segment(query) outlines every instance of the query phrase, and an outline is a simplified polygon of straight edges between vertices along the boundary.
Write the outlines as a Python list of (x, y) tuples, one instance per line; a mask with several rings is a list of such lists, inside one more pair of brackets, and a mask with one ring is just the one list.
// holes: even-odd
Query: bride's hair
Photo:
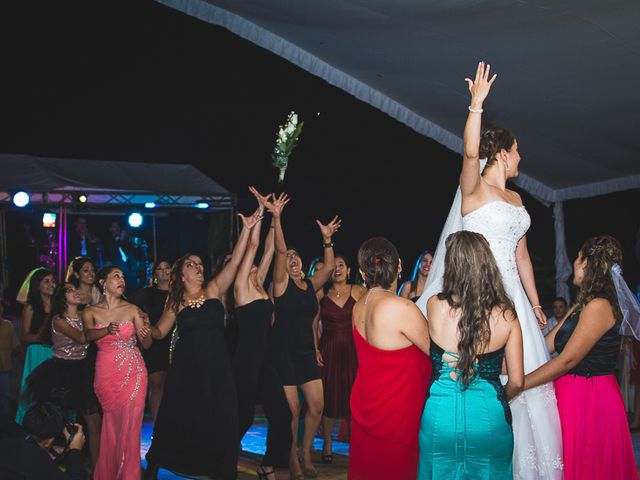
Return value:
[(489, 319), (493, 310), (497, 307), (501, 308), (503, 314), (509, 310), (515, 313), (515, 309), (505, 290), (501, 275), (487, 241), (481, 234), (467, 231), (460, 231), (450, 235), (446, 241), (445, 268), (443, 279), (443, 291), (437, 296), (441, 300), (446, 300), (450, 307), (462, 311), (458, 324), (458, 351), (459, 357), (457, 368), (460, 372), (460, 379), (465, 389), (471, 382), (477, 373), (474, 365), (477, 355), (484, 352), (489, 345), (491, 334)]
[(604, 298), (610, 302), (617, 320), (622, 320), (622, 314), (619, 307), (616, 290), (611, 273), (612, 265), (617, 264), (622, 268), (623, 256), (619, 241), (610, 235), (603, 235), (590, 238), (583, 245), (580, 250), (583, 259), (587, 259), (585, 274), (576, 300), (577, 306), (576, 311), (580, 311), (591, 301), (596, 298)]
[(503, 149), (509, 151), (513, 146), (515, 142), (515, 136), (508, 130), (489, 124), (482, 127), (479, 151), (480, 158), (487, 158), (487, 163), (485, 167), (494, 164), (496, 161), (496, 155)]

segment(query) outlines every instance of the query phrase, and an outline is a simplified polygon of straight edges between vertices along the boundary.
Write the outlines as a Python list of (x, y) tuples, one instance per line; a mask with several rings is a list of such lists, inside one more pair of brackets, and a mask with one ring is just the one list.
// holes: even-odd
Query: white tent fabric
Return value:
[(636, 160), (640, 139), (640, 1), (550, 0), (535, 2), (516, 0), (327, 0), (268, 1), (264, 0), (156, 0), (161, 3), (208, 22), (225, 27), (240, 36), (275, 53), (384, 112), (455, 151), (461, 152), (461, 135), (469, 99), (464, 78), (472, 74), (478, 60), (488, 61), (500, 75), (485, 109), (485, 116), (515, 132), (524, 161), (517, 184), (544, 202), (557, 202), (640, 187), (640, 163)]

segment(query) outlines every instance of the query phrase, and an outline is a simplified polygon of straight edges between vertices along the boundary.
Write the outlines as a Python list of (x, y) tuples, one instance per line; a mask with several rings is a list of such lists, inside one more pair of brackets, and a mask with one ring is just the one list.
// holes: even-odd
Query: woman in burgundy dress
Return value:
[(426, 320), (416, 305), (409, 300), (396, 296), (398, 276), (401, 270), (398, 253), (394, 245), (384, 238), (372, 238), (361, 246), (358, 255), (360, 271), (369, 289), (368, 293), (353, 308), (354, 330), (353, 334), (358, 356), (358, 370), (351, 394), (351, 438), (349, 472), (349, 480), (416, 480), (419, 450), (417, 437), (431, 373), (431, 362), (428, 357), (429, 349), (429, 334)]
[(352, 311), (355, 304), (366, 291), (362, 286), (349, 283), (351, 270), (346, 257), (337, 254), (331, 286), (320, 301), (320, 319), (322, 327), (319, 335), (319, 362), (323, 365), (321, 371), (324, 393), (324, 405), (323, 422), (324, 444), (322, 454), (323, 463), (332, 463), (332, 432), (337, 418), (350, 421), (350, 410), (349, 406), (351, 390), (357, 371), (357, 355), (353, 338)]

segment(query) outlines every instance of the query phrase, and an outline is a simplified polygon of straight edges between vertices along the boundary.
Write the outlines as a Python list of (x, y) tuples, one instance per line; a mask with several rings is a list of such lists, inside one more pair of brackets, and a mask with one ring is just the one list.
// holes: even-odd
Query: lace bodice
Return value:
[(530, 218), (524, 206), (518, 207), (503, 201), (491, 201), (463, 217), (463, 229), (482, 234), (488, 241), (502, 275), (505, 282), (519, 278), (515, 259), (515, 253), (518, 242), (526, 233), (530, 225)]

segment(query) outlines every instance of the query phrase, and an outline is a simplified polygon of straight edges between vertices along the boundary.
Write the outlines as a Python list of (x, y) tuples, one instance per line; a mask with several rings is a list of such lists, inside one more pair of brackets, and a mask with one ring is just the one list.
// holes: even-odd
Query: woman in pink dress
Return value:
[(621, 342), (621, 326), (629, 326), (628, 309), (620, 307), (616, 281), (624, 282), (621, 275), (622, 253), (619, 241), (607, 235), (590, 238), (584, 243), (574, 263), (574, 284), (580, 288), (575, 305), (545, 338), (549, 351), (558, 355), (525, 377), (525, 389), (532, 388), (555, 379), (555, 386), (562, 430), (564, 480), (588, 480), (607, 479), (634, 480), (638, 479), (634, 453), (622, 397), (615, 375)]
[(103, 410), (100, 450), (97, 464), (93, 474), (94, 480), (122, 480), (139, 479), (141, 475), (140, 458), (140, 439), (147, 385), (147, 372), (141, 355), (136, 345), (136, 335), (146, 349), (151, 345), (150, 328), (146, 326), (138, 308), (122, 298), (125, 287), (124, 273), (118, 267), (110, 266), (102, 269), (96, 277), (103, 294), (102, 302), (83, 310), (83, 321), (87, 340), (95, 341), (98, 347), (94, 385), (95, 392)]

